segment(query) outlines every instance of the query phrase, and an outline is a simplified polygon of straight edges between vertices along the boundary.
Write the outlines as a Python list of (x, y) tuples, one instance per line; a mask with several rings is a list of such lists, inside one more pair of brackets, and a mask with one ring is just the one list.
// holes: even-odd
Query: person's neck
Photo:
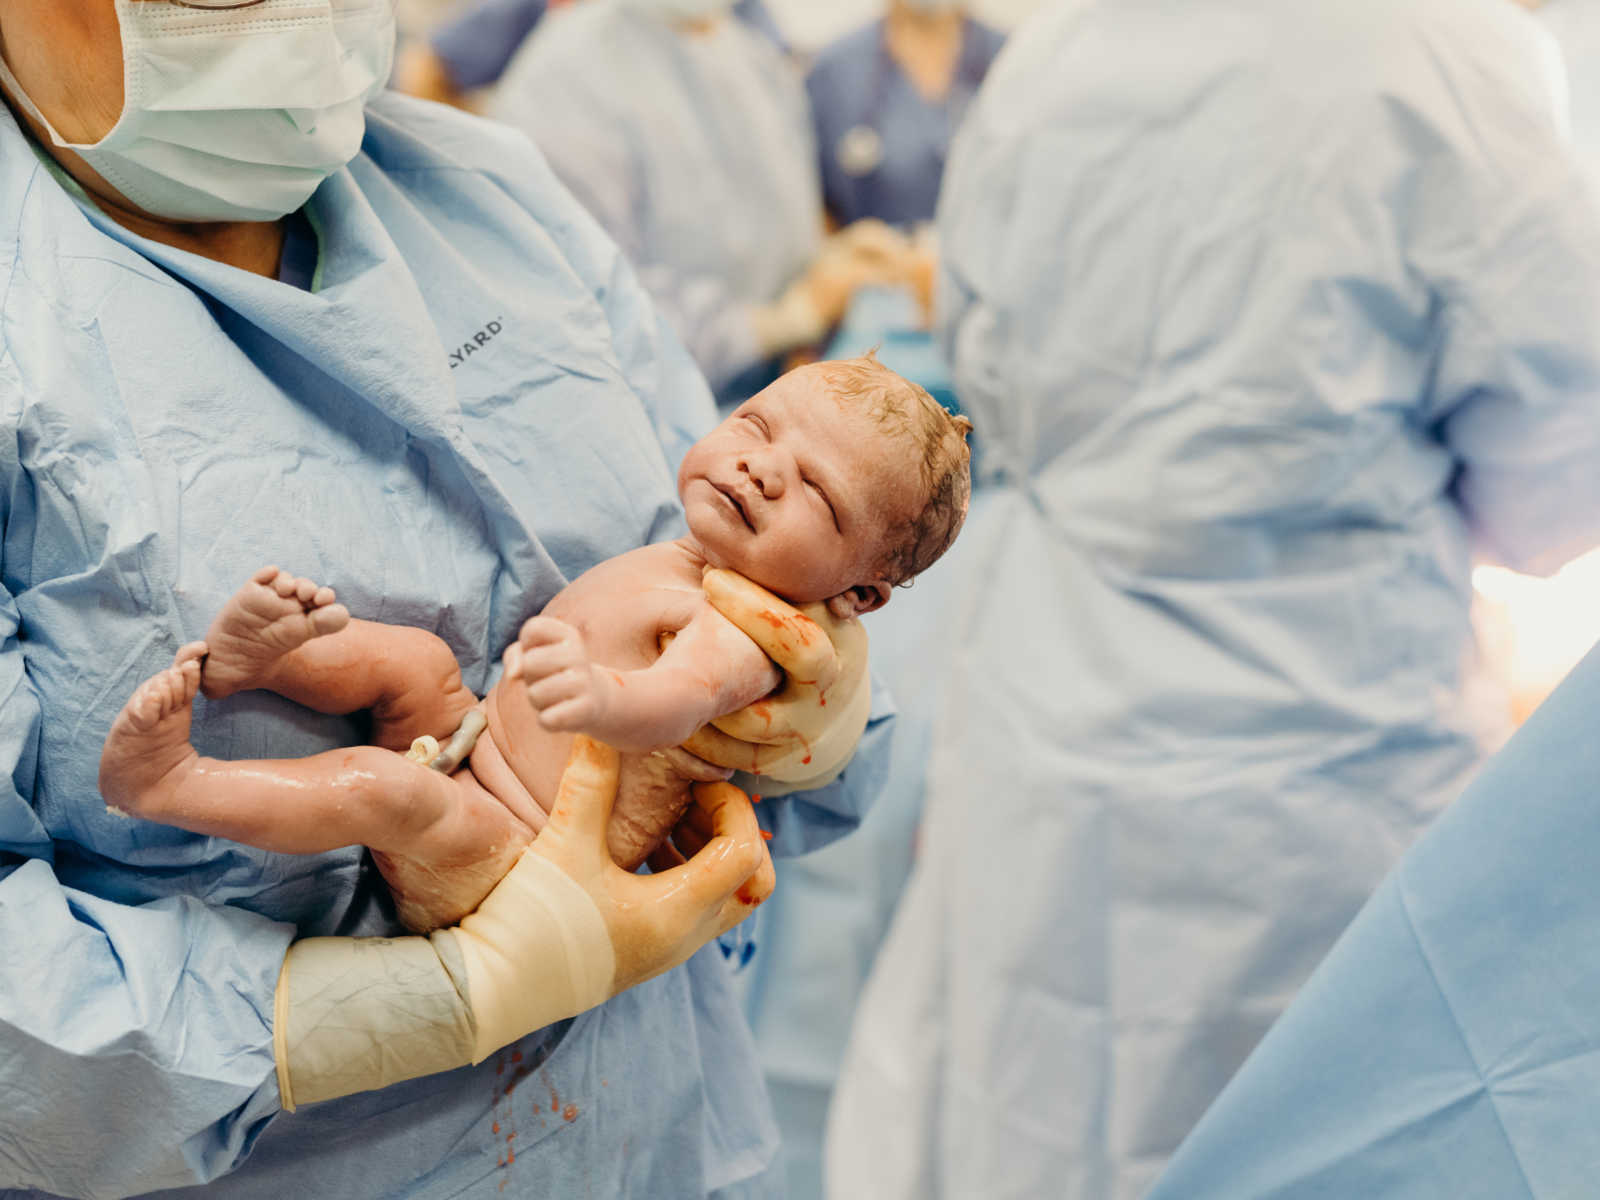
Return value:
[(961, 51), (964, 27), (963, 15), (958, 8), (931, 12), (916, 10), (902, 3), (893, 3), (885, 19), (885, 42), (889, 53), (902, 68), (919, 93), (931, 102), (938, 102), (947, 95), (953, 82)]
[(282, 221), (254, 222), (175, 222), (155, 218), (139, 210), (118, 204), (90, 189), (86, 189), (98, 207), (115, 222), (131, 232), (154, 241), (267, 278), (275, 278), (279, 271), (285, 235)]
[(710, 566), (725, 565), (713, 563), (707, 555), (705, 549), (692, 533), (686, 533), (675, 540), (674, 545), (681, 551), (696, 570), (702, 571)]
[(946, 39), (961, 32), (964, 20), (962, 11), (957, 7), (931, 11), (920, 10), (903, 3), (892, 3), (886, 17), (888, 29), (900, 31), (905, 36)]
[(40, 152), (50, 157), (112, 221), (139, 236), (271, 279), (278, 273), (284, 240), (282, 221), (253, 222), (179, 222), (156, 217), (130, 204), (77, 154), (56, 145), (26, 110), (11, 105), (7, 97), (7, 105)]

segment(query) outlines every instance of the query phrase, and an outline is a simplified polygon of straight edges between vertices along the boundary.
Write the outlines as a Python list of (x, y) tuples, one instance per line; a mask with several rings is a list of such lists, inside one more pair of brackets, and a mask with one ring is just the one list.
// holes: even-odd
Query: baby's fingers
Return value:
[(537, 709), (544, 710), (557, 704), (587, 695), (588, 671), (572, 668), (563, 668), (553, 673), (544, 673), (530, 666), (525, 656), (521, 675), (527, 686), (527, 693), (530, 701)]
[(523, 625), (519, 633), (518, 643), (526, 653), (538, 647), (553, 645), (576, 639), (577, 633), (574, 627), (559, 619), (541, 616), (528, 619)]

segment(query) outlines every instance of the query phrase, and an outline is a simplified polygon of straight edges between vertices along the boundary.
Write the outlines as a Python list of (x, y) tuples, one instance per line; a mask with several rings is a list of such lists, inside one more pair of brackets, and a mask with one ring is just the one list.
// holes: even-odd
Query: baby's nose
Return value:
[(760, 493), (767, 499), (775, 499), (782, 495), (785, 487), (783, 470), (771, 455), (751, 455), (746, 457), (740, 465)]

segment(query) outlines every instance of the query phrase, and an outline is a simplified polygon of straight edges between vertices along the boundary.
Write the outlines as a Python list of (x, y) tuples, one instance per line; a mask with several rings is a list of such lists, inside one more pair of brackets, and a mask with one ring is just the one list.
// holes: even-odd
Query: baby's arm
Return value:
[(782, 679), (779, 671), (750, 638), (709, 605), (703, 605), (650, 667), (623, 672), (592, 662), (577, 628), (555, 618), (537, 616), (524, 625), (518, 644), (517, 669), (543, 727), (554, 731), (580, 732), (628, 752), (644, 752), (678, 745), (711, 719), (742, 708), (772, 691)]

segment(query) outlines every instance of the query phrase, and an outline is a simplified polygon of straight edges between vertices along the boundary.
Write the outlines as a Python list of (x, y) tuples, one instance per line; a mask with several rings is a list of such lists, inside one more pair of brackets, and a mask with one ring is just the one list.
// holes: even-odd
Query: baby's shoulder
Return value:
[(679, 541), (646, 545), (607, 560), (583, 576), (601, 575), (608, 589), (631, 585), (642, 591), (669, 589), (701, 594), (701, 579), (705, 564), (703, 558)]
[(545, 612), (578, 626), (590, 641), (592, 649), (604, 655), (602, 644), (611, 644), (632, 657), (638, 646), (655, 647), (660, 631), (675, 632), (685, 627), (707, 605), (700, 584), (701, 568), (695, 557), (674, 542), (645, 546), (605, 560), (577, 578), (552, 600)]

